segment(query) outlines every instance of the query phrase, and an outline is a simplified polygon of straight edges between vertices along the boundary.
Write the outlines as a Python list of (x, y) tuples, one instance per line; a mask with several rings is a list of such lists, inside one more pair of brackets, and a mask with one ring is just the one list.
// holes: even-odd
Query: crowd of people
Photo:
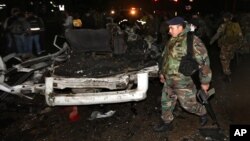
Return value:
[(31, 54), (36, 53), (34, 54), (39, 55), (44, 51), (41, 45), (40, 37), (44, 29), (44, 24), (43, 19), (34, 14), (32, 10), (28, 10), (22, 11), (18, 8), (12, 8), (11, 11), (11, 15), (5, 19), (5, 20), (3, 24), (3, 28), (6, 38), (6, 40), (5, 51), (11, 53), (9, 52), (14, 52), (18, 54)]
[[(43, 44), (40, 36), (44, 33), (45, 29), (44, 21), (46, 22), (47, 18), (43, 16), (43, 18), (39, 17), (34, 11), (28, 9), (26, 10), (22, 10), (18, 8), (11, 8), (10, 16), (5, 19), (2, 23), (2, 27), (4, 31), (7, 41), (6, 50), (10, 50), (19, 53), (33, 53), (38, 54), (42, 53), (46, 49), (40, 44)], [(107, 23), (110, 22), (108, 19), (112, 18), (112, 22), (117, 23), (122, 19), (122, 15), (119, 15), (119, 13), (112, 15), (108, 12), (103, 12), (95, 10), (90, 10), (83, 13), (78, 10), (67, 10), (55, 15), (55, 20), (58, 20), (57, 26), (61, 27), (63, 33), (70, 29), (79, 29), (83, 28), (92, 29), (107, 28)], [(144, 34), (150, 35), (157, 38), (157, 41), (164, 45), (168, 41), (170, 37), (168, 31), (168, 26), (165, 21), (174, 16), (166, 13), (157, 14), (144, 12), (140, 12), (143, 14), (139, 16), (146, 23), (141, 26)], [(209, 45), (210, 40), (222, 21), (220, 17), (209, 14), (203, 17), (199, 14), (192, 14), (194, 15), (184, 17), (186, 21), (196, 27), (195, 34), (207, 45)], [(247, 36), (245, 31), (242, 32)], [(246, 29), (244, 25), (243, 30)], [(38, 26), (35, 29), (34, 26)]]
[[(193, 32), (192, 45), (192, 50), (191, 54), (193, 59), (198, 65), (200, 83), (200, 88), (207, 92), (210, 87), (210, 83), (212, 79), (212, 71), (210, 67), (210, 58), (208, 48), (216, 46), (215, 42), (220, 49), (220, 59), (222, 71), (226, 81), (231, 82), (230, 74), (231, 76), (230, 63), (236, 53), (243, 50), (243, 53), (249, 53), (249, 41), (247, 38), (250, 32), (242, 29), (248, 29), (238, 21), (236, 15), (228, 12), (221, 15), (221, 19), (208, 15), (204, 18), (197, 14), (187, 17), (150, 14), (142, 15), (146, 23), (143, 27), (144, 33), (156, 37), (159, 44), (163, 44), (164, 48), (162, 54), (159, 76), (160, 80), (163, 84), (161, 104), (162, 106), (162, 112), (161, 117), (163, 122), (161, 124), (154, 126), (154, 130), (158, 132), (169, 130), (171, 130), (172, 122), (174, 119), (173, 111), (178, 100), (182, 107), (189, 112), (200, 116), (201, 124), (203, 127), (208, 121), (206, 108), (196, 100), (196, 94), (197, 90), (192, 78), (191, 75), (184, 75), (179, 69), (182, 59), (187, 53), (188, 44), (187, 41), (189, 32)], [(41, 35), (45, 30), (44, 20), (38, 16), (31, 10), (27, 10), (23, 11), (18, 8), (12, 8), (11, 15), (4, 20), (3, 27), (6, 39), (5, 48), (7, 52), (15, 52), (19, 54), (23, 54), (25, 53), (39, 55), (45, 50), (41, 45)], [(109, 15), (105, 15), (96, 11), (90, 11), (83, 14), (76, 12), (64, 11), (62, 14), (62, 22), (63, 32), (67, 32), (68, 30), (85, 28), (90, 29), (106, 28), (107, 20)]]
[[(208, 14), (203, 17), (199, 13), (183, 16), (185, 23), (185, 30), (191, 30), (196, 36), (200, 38), (207, 48), (217, 45), (220, 49), (220, 59), (223, 73), (228, 81), (230, 81), (230, 76), (231, 72), (230, 67), (230, 63), (236, 53), (249, 53), (250, 35), (248, 26), (249, 26), (248, 22), (249, 16), (246, 14), (238, 15), (234, 15), (230, 13), (221, 14), (221, 17)], [(17, 7), (13, 7), (10, 12), (10, 16), (5, 18), (6, 19), (2, 21), (1, 28), (4, 31), (0, 34), (3, 35), (5, 40), (3, 49), (1, 55), (8, 53), (14, 52), (18, 54), (28, 54), (41, 55), (46, 49), (42, 46), (44, 41), (45, 40), (41, 40), (41, 36), (44, 35), (45, 27), (44, 18), (39, 17), (34, 11), (30, 9), (22, 10)], [(66, 10), (67, 11), (60, 12), (59, 21), (60, 22), (58, 26), (62, 27), (62, 33), (69, 31), (67, 30), (85, 28), (89, 29), (110, 28), (107, 26), (109, 22), (118, 22), (123, 19), (120, 14), (114, 15), (94, 10), (90, 10), (84, 13)], [(169, 15), (165, 13), (161, 14), (157, 14), (142, 12), (141, 18), (145, 23), (139, 27), (143, 32), (144, 36), (149, 35), (156, 39), (159, 44), (165, 46), (170, 40), (169, 26), (166, 21), (170, 19), (174, 15)], [(59, 18), (55, 18), (56, 21)]]

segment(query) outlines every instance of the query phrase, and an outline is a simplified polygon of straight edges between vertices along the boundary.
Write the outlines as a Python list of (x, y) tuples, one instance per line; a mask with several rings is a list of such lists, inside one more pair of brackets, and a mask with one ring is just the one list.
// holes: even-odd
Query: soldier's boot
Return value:
[(208, 118), (207, 114), (200, 116), (200, 124), (201, 126), (205, 126), (207, 124), (208, 120)]
[(171, 131), (173, 130), (173, 126), (172, 123), (160, 123), (162, 124), (155, 125), (153, 128), (154, 131), (157, 132)]

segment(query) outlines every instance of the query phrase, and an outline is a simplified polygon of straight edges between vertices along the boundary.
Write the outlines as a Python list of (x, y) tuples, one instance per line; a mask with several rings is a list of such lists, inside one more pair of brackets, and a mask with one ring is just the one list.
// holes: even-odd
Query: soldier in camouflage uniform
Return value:
[[(169, 25), (169, 32), (172, 37), (165, 48), (162, 57), (163, 57), (162, 66), (160, 73), (160, 80), (164, 85), (162, 91), (161, 106), (162, 104), (162, 117), (163, 123), (158, 125), (154, 126), (154, 130), (158, 132), (169, 130), (171, 130), (172, 124), (171, 124), (174, 118), (173, 113), (177, 100), (178, 100), (180, 104), (183, 108), (189, 112), (197, 115), (201, 117), (201, 124), (202, 126), (206, 124), (207, 120), (206, 110), (205, 107), (196, 100), (196, 91), (197, 93), (196, 87), (191, 77), (192, 76), (186, 76), (178, 71), (180, 63), (182, 57), (187, 54), (187, 29), (185, 29), (185, 23), (183, 18), (179, 17), (175, 17), (167, 22)], [(199, 64), (199, 76), (201, 84), (201, 88), (206, 92), (208, 90), (212, 75), (210, 67), (210, 63), (206, 48), (200, 39), (196, 35), (193, 38), (193, 57), (195, 61)]]
[(233, 17), (231, 13), (225, 13), (223, 16), (224, 23), (221, 24), (217, 30), (216, 34), (212, 37), (210, 41), (210, 45), (213, 44), (218, 38), (218, 47), (220, 47), (220, 59), (224, 75), (225, 75), (225, 80), (230, 81), (231, 81), (230, 74), (231, 76), (230, 63), (233, 58), (234, 58), (234, 54), (237, 49), (239, 49), (240, 45), (240, 41), (241, 43), (243, 41), (243, 37), (242, 33), (241, 28), (238, 22), (233, 22), (232, 19)]

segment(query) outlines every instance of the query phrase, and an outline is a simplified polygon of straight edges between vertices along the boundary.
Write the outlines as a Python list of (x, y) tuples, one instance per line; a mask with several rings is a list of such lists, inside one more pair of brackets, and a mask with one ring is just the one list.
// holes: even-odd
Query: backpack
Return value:
[(187, 35), (187, 54), (181, 58), (181, 63), (180, 61), (179, 70), (177, 70), (181, 73), (186, 76), (190, 76), (199, 69), (199, 65), (195, 59), (193, 57), (193, 36), (194, 36), (192, 32), (188, 32)]
[(224, 34), (224, 38), (225, 42), (230, 43), (236, 43), (239, 39), (240, 36), (238, 35), (241, 33), (241, 29), (238, 23), (232, 22), (230, 22), (226, 24)]

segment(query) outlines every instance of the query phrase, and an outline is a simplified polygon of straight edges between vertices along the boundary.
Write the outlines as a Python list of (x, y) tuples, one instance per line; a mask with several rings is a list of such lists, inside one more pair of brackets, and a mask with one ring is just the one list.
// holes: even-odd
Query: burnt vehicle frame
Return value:
[[(146, 98), (147, 94), (149, 77), (156, 76), (158, 69), (158, 65), (156, 64), (144, 65), (146, 66), (141, 65), (135, 68), (126, 69), (126, 71), (121, 71), (103, 76), (89, 76), (81, 75), (81, 77), (67, 76), (60, 76), (55, 73), (55, 69), (58, 68), (68, 60), (70, 60), (72, 55), (72, 45), (66, 35), (66, 41), (61, 45), (57, 45), (58, 36), (55, 36), (53, 44), (59, 51), (54, 53), (26, 60), (9, 68), (6, 68), (5, 63), (11, 58), (16, 57), (15, 55), (11, 55), (1, 58), (1, 82), (0, 89), (2, 92), (1, 97), (3, 98), (11, 94), (30, 99), (34, 99), (28, 94), (40, 94), (45, 96), (46, 105), (53, 106), (80, 105), (102, 104), (127, 102), (136, 101), (140, 101)], [(17, 82), (10, 84), (7, 82), (12, 73), (21, 73), (25, 73), (19, 78)], [(84, 29), (83, 32), (87, 33), (100, 32), (95, 30)], [(103, 52), (98, 50), (92, 50), (94, 53)], [(109, 38), (102, 40), (109, 43)], [(94, 42), (100, 42), (96, 40), (91, 40)], [(79, 31), (81, 30), (75, 30), (71, 32)], [(112, 50), (108, 50), (107, 52), (112, 52)], [(97, 35), (91, 35), (95, 37)], [(44, 75), (46, 73), (50, 75)], [(87, 34), (86, 36), (91, 36)], [(86, 52), (92, 51), (90, 50)]]

